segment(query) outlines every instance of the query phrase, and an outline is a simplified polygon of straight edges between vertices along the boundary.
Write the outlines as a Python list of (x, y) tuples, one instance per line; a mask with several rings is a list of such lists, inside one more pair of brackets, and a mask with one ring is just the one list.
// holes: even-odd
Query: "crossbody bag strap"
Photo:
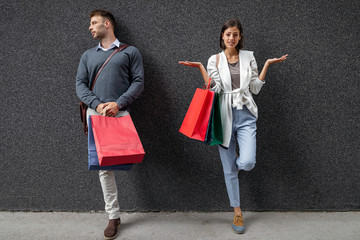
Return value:
[(92, 91), (94, 87), (96, 81), (100, 73), (112, 57), (114, 55), (118, 52), (119, 52), (130, 46), (131, 45), (120, 45), (106, 60), (98, 71), (96, 76), (95, 77), (92, 85), (90, 89)]

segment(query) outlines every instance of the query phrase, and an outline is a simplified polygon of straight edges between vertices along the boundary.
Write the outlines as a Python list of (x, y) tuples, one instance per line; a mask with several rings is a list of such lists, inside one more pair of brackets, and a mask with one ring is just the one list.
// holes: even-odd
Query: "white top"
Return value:
[(97, 48), (97, 50), (102, 49), (100, 50), (106, 51), (110, 50), (116, 47), (119, 47), (120, 45), (120, 43), (118, 39), (116, 39), (110, 46), (110, 47), (106, 49), (102, 47), (100, 41)]
[(240, 50), (239, 52), (240, 84), (240, 88), (232, 90), (231, 80), (231, 76), (226, 56), (223, 50), (220, 54), (218, 68), (216, 66), (216, 54), (211, 56), (208, 61), (207, 70), (210, 77), (215, 84), (212, 88), (215, 92), (219, 93), (220, 101), (220, 107), (224, 141), (222, 145), (225, 147), (229, 147), (232, 130), (232, 108), (242, 109), (244, 104), (257, 119), (258, 115), (258, 109), (251, 93), (258, 94), (265, 82), (261, 81), (258, 77), (258, 70), (256, 61), (252, 51)]

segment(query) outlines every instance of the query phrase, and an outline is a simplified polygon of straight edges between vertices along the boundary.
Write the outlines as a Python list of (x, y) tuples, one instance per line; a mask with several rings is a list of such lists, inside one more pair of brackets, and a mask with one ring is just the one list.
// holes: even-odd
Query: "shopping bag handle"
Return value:
[(204, 86), (201, 88), (206, 90), (209, 89), (210, 89), (211, 78), (209, 78), (209, 81), (207, 87), (204, 83)]

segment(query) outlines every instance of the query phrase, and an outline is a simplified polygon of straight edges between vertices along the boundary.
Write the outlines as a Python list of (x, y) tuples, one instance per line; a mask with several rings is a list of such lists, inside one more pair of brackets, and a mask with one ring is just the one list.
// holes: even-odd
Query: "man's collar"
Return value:
[(104, 49), (101, 45), (101, 42), (99, 42), (97, 49), (97, 50), (101, 50), (106, 51), (110, 50), (116, 47), (119, 47), (120, 45), (120, 43), (118, 39), (116, 39), (110, 46), (108, 49)]

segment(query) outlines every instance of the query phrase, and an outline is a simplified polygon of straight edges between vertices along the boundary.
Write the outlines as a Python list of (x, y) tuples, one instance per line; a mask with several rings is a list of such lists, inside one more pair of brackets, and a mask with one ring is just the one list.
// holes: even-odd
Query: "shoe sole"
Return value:
[[(118, 231), (117, 231), (116, 235), (112, 237), (108, 237), (104, 236), (104, 239), (109, 240), (115, 239), (118, 235)], [(121, 223), (120, 223), (117, 228), (118, 230), (120, 228)]]
[(105, 237), (104, 235), (104, 239), (109, 240), (115, 239), (118, 235), (118, 232), (115, 236), (111, 237)]
[(238, 234), (242, 234), (246, 231), (237, 231), (233, 230), (234, 233)]

